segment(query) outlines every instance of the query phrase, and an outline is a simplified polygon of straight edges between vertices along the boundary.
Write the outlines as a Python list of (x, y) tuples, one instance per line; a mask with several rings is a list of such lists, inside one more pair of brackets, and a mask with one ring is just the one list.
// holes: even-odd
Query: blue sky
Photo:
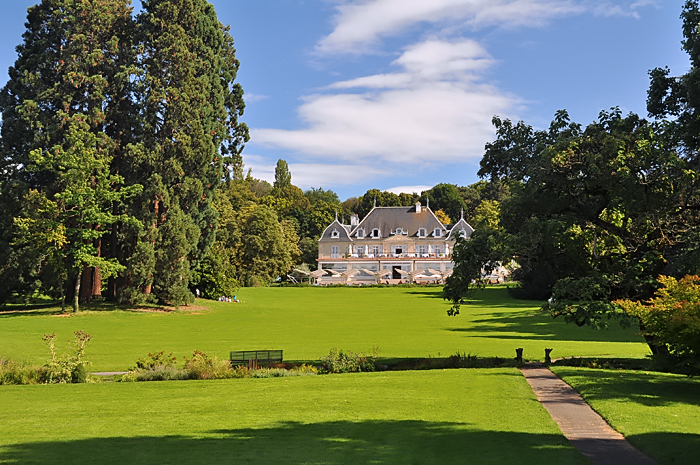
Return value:
[[(251, 140), (244, 150), (244, 162), (256, 177), (272, 181), (276, 161), (281, 157), (289, 162), (293, 183), (303, 188), (318, 187), (334, 189), (342, 199), (363, 194), (368, 188), (416, 192), (441, 182), (465, 185), (478, 181), (476, 174), (485, 143), (493, 139), (492, 115), (524, 120), (537, 128), (547, 127), (557, 109), (568, 109), (573, 120), (585, 124), (594, 121), (600, 111), (615, 106), (644, 115), (649, 69), (668, 65), (676, 76), (688, 69), (688, 59), (681, 49), (681, 0), (213, 0), (221, 22), (230, 24), (241, 64), (239, 79), (246, 93), (245, 121), (251, 129)], [(15, 47), (20, 41), (27, 9), (34, 1), (4, 0), (0, 26), (0, 84), (7, 80), (6, 70), (16, 59)]]

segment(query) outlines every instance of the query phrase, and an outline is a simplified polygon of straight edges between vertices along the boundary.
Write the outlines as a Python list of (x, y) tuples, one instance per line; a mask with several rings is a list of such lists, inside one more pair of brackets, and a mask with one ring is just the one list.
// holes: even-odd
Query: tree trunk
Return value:
[(92, 298), (92, 285), (93, 287), (92, 279), (93, 275), (92, 268), (85, 265), (81, 271), (81, 278), (79, 300), (80, 304), (85, 304), (91, 302)]
[(61, 278), (60, 283), (61, 305), (62, 312), (65, 313), (65, 305), (66, 299), (65, 294), (63, 278), (62, 280)]
[[(111, 231), (109, 245), (109, 258), (121, 258), (117, 256), (117, 230), (118, 226), (115, 222), (111, 227)], [(111, 301), (116, 301), (118, 282), (119, 276), (113, 276), (109, 278), (107, 289), (107, 294), (106, 298)]]
[(79, 305), (80, 291), (82, 276), (82, 268), (78, 273), (75, 283), (75, 288), (73, 300), (73, 311), (78, 313), (79, 309)]

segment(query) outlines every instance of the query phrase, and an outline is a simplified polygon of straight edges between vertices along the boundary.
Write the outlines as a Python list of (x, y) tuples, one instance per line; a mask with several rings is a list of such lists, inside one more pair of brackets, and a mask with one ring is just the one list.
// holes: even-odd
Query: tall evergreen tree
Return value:
[[(0, 272), (3, 289), (28, 291), (41, 285), (41, 281), (24, 278), (40, 275), (48, 263), (46, 253), (32, 254), (30, 245), (42, 249), (42, 241), (31, 235), (39, 229), (27, 227), (36, 219), (36, 212), (20, 211), (33, 199), (46, 207), (43, 211), (63, 239), (52, 242), (59, 249), (52, 264), (70, 272), (76, 294), (84, 283), (87, 297), (99, 292), (101, 280), (100, 267), (110, 274), (120, 269), (116, 263), (101, 256), (101, 240), (109, 225), (119, 220), (129, 220), (118, 211), (123, 199), (135, 189), (118, 190), (121, 179), (111, 171), (111, 165), (120, 143), (112, 137), (121, 130), (124, 110), (130, 88), (130, 67), (128, 50), (132, 50), (131, 37), (133, 32), (132, 9), (125, 0), (45, 0), (40, 4), (29, 8), (23, 43), (17, 47), (19, 58), (9, 71), (10, 77), (0, 96), (0, 110), (3, 116), (0, 149), (0, 185), (5, 226), (12, 217), (13, 228), (4, 229)], [(25, 252), (35, 258), (26, 260)]]
[(279, 189), (283, 189), (291, 185), (291, 173), (288, 166), (287, 162), (283, 159), (279, 159), (276, 165), (275, 170), (275, 176), (274, 187)]
[(202, 259), (213, 242), (217, 221), (212, 202), (215, 190), (223, 176), (224, 156), (229, 155), (229, 163), (235, 164), (243, 143), (247, 140), (247, 128), (237, 120), (243, 110), (242, 89), (233, 82), (239, 65), (228, 29), (218, 21), (213, 6), (204, 0), (148, 0), (143, 2), (143, 11), (138, 17), (139, 37), (142, 46), (141, 67), (144, 71), (138, 93), (143, 109), (144, 132), (142, 141), (133, 148), (128, 180), (145, 185), (138, 215), (145, 227), (133, 240), (136, 245), (129, 260), (128, 289), (124, 294), (133, 300), (137, 295), (154, 293), (158, 300), (179, 305), (192, 299), (188, 287), (191, 269)]

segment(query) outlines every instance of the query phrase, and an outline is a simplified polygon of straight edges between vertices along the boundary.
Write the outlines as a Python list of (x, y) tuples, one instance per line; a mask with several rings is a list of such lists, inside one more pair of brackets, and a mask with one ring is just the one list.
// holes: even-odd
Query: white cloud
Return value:
[(246, 103), (250, 103), (269, 99), (271, 97), (270, 96), (262, 94), (246, 93), (245, 92), (244, 99)]
[(316, 44), (316, 52), (323, 54), (348, 53), (357, 54), (369, 52), (382, 38), (394, 36), (422, 24), (430, 24), (439, 26), (452, 25), (473, 28), (492, 26), (508, 27), (539, 26), (557, 18), (591, 12), (597, 15), (609, 16), (616, 15), (638, 17), (640, 8), (651, 5), (658, 5), (660, 0), (614, 1), (590, 0), (349, 0), (338, 4), (334, 30)]
[(407, 48), (393, 64), (403, 69), (396, 73), (368, 76), (331, 85), (332, 89), (365, 89), (362, 93), (319, 94), (307, 97), (299, 110), (300, 117), (308, 124), (308, 128), (299, 130), (251, 129), (251, 137), (254, 142), (293, 150), (330, 163), (363, 161), (389, 170), (388, 174), (399, 171), (407, 174), (426, 167), (481, 158), (485, 142), (493, 138), (491, 119), (495, 114), (509, 116), (518, 100), (483, 82), (481, 72), (494, 62), (482, 47), (472, 40), (449, 41), (429, 40)]
[(597, 2), (593, 7), (594, 14), (605, 17), (618, 16), (623, 16), (632, 17), (638, 19), (641, 17), (639, 10), (649, 6), (660, 7), (659, 0), (641, 0), (633, 2), (626, 2), (626, 4), (621, 4), (607, 1)]
[[(289, 163), (289, 169), (292, 175), (293, 184), (303, 189), (322, 186), (326, 187), (353, 185), (370, 178), (380, 177), (383, 173), (380, 169), (356, 164), (304, 163)], [(276, 161), (272, 162), (262, 156), (251, 154), (244, 154), (245, 169), (251, 168), (253, 177), (264, 180), (270, 183), (274, 183), (274, 176)]]
[(405, 73), (384, 74), (358, 78), (347, 81), (343, 81), (332, 84), (329, 88), (408, 88), (425, 83), (431, 83), (442, 80), (466, 81), (476, 77), (475, 72), (484, 70), (491, 66), (494, 62), (483, 47), (474, 40), (466, 39), (454, 42), (450, 42), (438, 40), (428, 40), (410, 47), (396, 60), (392, 64), (405, 68)]
[(409, 194), (416, 193), (420, 194), (422, 192), (430, 189), (434, 186), (420, 185), (413, 186), (399, 186), (390, 188), (385, 190), (386, 192), (390, 192), (398, 195), (402, 193), (406, 193)]
[(335, 18), (335, 29), (317, 44), (316, 51), (320, 53), (364, 53), (382, 38), (394, 35), (421, 23), (459, 22), (472, 26), (481, 26), (497, 24), (503, 26), (530, 25), (541, 23), (551, 18), (583, 11), (583, 7), (573, 0), (385, 0), (365, 0), (346, 2), (336, 7), (338, 12)]

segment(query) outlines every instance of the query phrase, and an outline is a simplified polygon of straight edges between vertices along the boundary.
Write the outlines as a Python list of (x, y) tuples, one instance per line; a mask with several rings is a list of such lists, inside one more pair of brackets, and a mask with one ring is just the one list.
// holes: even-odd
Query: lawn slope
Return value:
[(397, 358), (408, 357), (448, 356), (458, 351), (483, 356), (515, 357), (515, 348), (523, 347), (525, 359), (542, 360), (545, 347), (555, 348), (552, 357), (585, 356), (644, 357), (649, 349), (634, 329), (623, 330), (613, 321), (610, 330), (600, 331), (569, 325), (538, 312), (538, 302), (512, 300), (505, 289), (488, 289), (477, 294), (477, 299), (462, 308), (462, 314), (456, 317), (447, 317), (448, 304), (441, 299), (441, 288), (242, 288), (239, 295), (243, 304), (197, 301), (209, 308), (175, 313), (152, 313), (121, 311), (85, 312), (75, 316), (63, 317), (47, 314), (0, 314), (0, 356), (42, 364), (46, 358), (46, 349), (41, 341), (42, 334), (56, 332), (60, 341), (67, 341), (75, 330), (84, 330), (94, 336), (87, 353), (93, 371), (123, 370), (133, 365), (136, 359), (152, 351), (166, 350), (181, 358), (197, 349), (226, 359), (230, 350), (259, 349), (283, 349), (285, 360), (317, 360), (332, 347), (362, 352), (378, 345), (381, 357)]

